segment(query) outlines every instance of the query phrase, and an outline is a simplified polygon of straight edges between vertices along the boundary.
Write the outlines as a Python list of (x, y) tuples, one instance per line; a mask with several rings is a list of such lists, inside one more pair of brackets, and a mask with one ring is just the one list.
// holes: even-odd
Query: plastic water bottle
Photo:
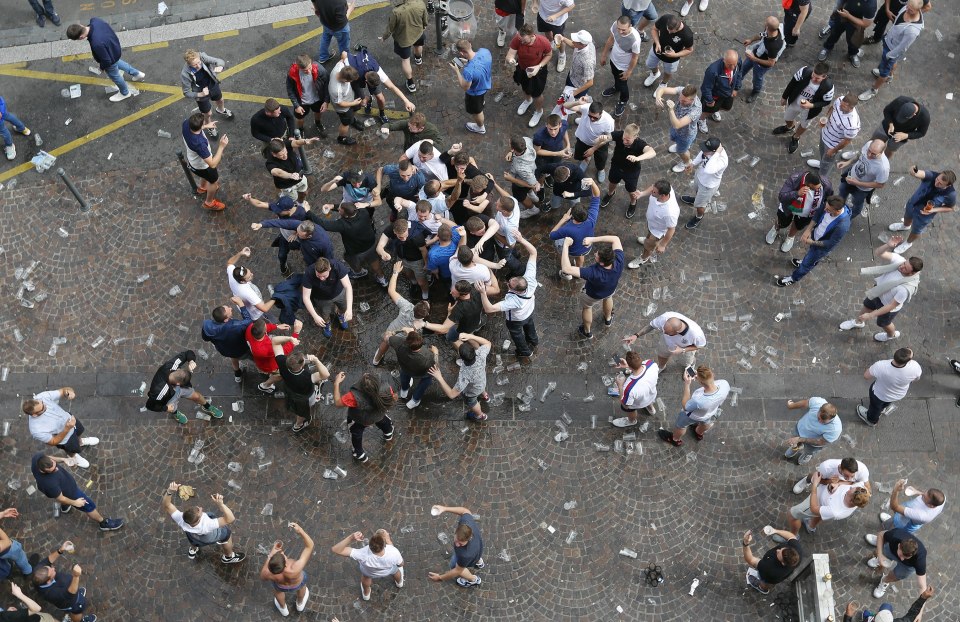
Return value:
[(158, 137), (169, 139), (171, 139), (172, 135), (168, 132), (161, 129), (157, 132)]

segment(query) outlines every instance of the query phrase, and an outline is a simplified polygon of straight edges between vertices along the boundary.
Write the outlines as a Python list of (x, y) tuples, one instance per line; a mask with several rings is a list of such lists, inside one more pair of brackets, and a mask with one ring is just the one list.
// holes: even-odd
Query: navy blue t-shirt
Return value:
[(622, 250), (615, 250), (615, 261), (612, 269), (605, 268), (596, 263), (586, 267), (580, 268), (580, 274), (585, 283), (584, 289), (589, 297), (599, 300), (611, 296), (615, 291), (624, 266), (624, 254)]
[(189, 120), (185, 120), (182, 125), (182, 135), (185, 143), (188, 149), (196, 154), (202, 159), (208, 158), (212, 155), (209, 148), (209, 143), (203, 133), (193, 133), (189, 127)]
[[(551, 137), (548, 132), (547, 127), (540, 128), (534, 135), (532, 139), (534, 146), (550, 151), (561, 151), (564, 147), (564, 139), (567, 129), (567, 122), (562, 120), (560, 130), (555, 137)], [(550, 158), (559, 162), (560, 156), (539, 156), (542, 158)]]
[(344, 289), (343, 285), (341, 281), (343, 277), (349, 274), (350, 270), (346, 264), (338, 259), (330, 259), (331, 268), (327, 279), (321, 279), (317, 277), (314, 264), (309, 265), (305, 271), (302, 283), (303, 287), (311, 289), (311, 298), (317, 300), (332, 300), (338, 296)]
[(908, 540), (915, 540), (918, 545), (918, 549), (914, 556), (898, 561), (905, 566), (913, 568), (918, 576), (925, 576), (926, 572), (926, 549), (922, 542), (904, 529), (895, 529), (884, 532), (884, 543), (888, 545), (890, 549), (896, 556), (899, 545)]
[(51, 473), (42, 473), (38, 465), (38, 461), (44, 454), (38, 453), (33, 456), (31, 464), (31, 469), (37, 483), (37, 488), (49, 498), (56, 498), (61, 494), (71, 499), (80, 499), (82, 495), (74, 477), (61, 465), (57, 464), (57, 469)]
[(472, 514), (466, 513), (461, 516), (457, 525), (464, 524), (470, 527), (473, 533), (472, 537), (468, 543), (461, 547), (454, 546), (454, 552), (456, 559), (457, 565), (463, 568), (473, 567), (482, 556), (483, 550), (483, 543), (479, 527)]
[[(73, 578), (71, 574), (58, 571), (53, 581), (48, 585), (44, 585), (38, 586), (38, 590), (44, 599), (59, 609), (63, 610), (71, 608), (77, 604), (78, 594), (71, 594), (68, 590), (70, 584)], [(48, 559), (44, 559), (39, 565), (41, 567), (51, 567), (53, 566)]]

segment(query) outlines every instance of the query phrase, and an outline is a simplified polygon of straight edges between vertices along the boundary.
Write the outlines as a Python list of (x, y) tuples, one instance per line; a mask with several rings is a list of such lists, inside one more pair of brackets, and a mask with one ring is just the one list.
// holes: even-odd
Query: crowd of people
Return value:
[[(225, 261), (229, 297), (203, 322), (202, 338), (230, 361), (238, 384), (244, 379), (243, 360), (253, 360), (263, 395), (283, 389), (295, 435), (307, 429), (325, 383), (331, 380), (334, 405), (345, 410), (355, 462), (370, 461), (362, 443), (366, 429), (376, 425), (387, 444), (396, 437), (391, 411), (400, 400), (414, 412), (435, 382), (446, 399), (461, 399), (466, 419), (480, 423), (493, 414), (486, 385), (491, 342), (481, 333), (501, 313), (519, 364), (529, 364), (541, 340), (536, 325), (536, 291), (549, 283), (538, 270), (538, 249), (525, 236), (523, 221), (562, 211), (550, 232), (561, 266), (558, 279), (582, 281), (578, 336), (593, 339), (598, 306), (605, 328), (614, 323), (614, 298), (624, 268), (636, 270), (660, 261), (675, 242), (682, 203), (694, 208), (685, 229), (702, 227), (732, 157), (709, 127), (737, 104), (744, 79), (752, 71), (751, 105), (764, 91), (770, 69), (787, 59), (809, 17), (809, 0), (785, 0), (782, 20), (766, 15), (756, 33), (706, 66), (701, 84), (672, 84), (680, 66), (695, 50), (694, 32), (685, 22), (692, 0), (677, 13), (659, 14), (652, 0), (623, 0), (619, 15), (599, 38), (587, 30), (565, 33), (575, 0), (534, 1), (535, 25), (526, 22), (524, 1), (496, 0), (496, 46), (505, 49), (503, 74), (495, 71), (492, 51), (464, 38), (453, 45), (455, 85), (464, 91), (465, 131), (502, 140), (505, 164), (478, 161), (459, 141), (449, 141), (391, 78), (369, 48), (351, 45), (349, 20), (354, 6), (344, 0), (313, 0), (323, 30), (318, 56), (300, 53), (284, 71), (289, 106), (269, 97), (249, 121), (277, 194), (265, 200), (244, 193), (243, 200), (271, 217), (251, 223), (251, 230), (274, 229), (280, 280), (265, 298), (248, 263), (254, 249), (243, 248)], [(904, 94), (892, 99), (861, 146), (858, 103), (876, 97), (924, 26), (926, 0), (836, 0), (816, 64), (797, 66), (782, 91), (783, 124), (770, 129), (793, 155), (807, 129), (819, 129), (819, 158), (800, 162), (778, 192), (778, 210), (764, 241), (786, 254), (799, 242), (807, 250), (774, 285), (785, 288), (800, 281), (836, 247), (890, 176), (890, 161), (902, 146), (927, 134), (931, 115), (919, 100)], [(708, 341), (697, 321), (671, 310), (622, 340), (631, 349), (615, 363), (620, 373), (609, 393), (621, 401), (614, 428), (629, 429), (656, 412), (658, 378), (674, 356), (682, 369), (682, 395), (673, 426), (656, 432), (661, 441), (679, 448), (688, 430), (699, 443), (716, 423), (732, 387), (695, 357)], [(777, 544), (758, 559), (750, 531), (742, 539), (747, 584), (763, 593), (789, 577), (805, 554), (798, 537), (867, 506), (873, 495), (867, 467), (854, 457), (824, 459), (792, 489), (805, 499), (789, 509), (786, 529), (765, 530)], [(918, 185), (893, 233), (875, 253), (880, 265), (860, 271), (875, 279), (855, 317), (838, 325), (841, 330), (859, 329), (875, 319), (879, 343), (901, 338), (893, 320), (917, 293), (923, 260), (906, 254), (937, 214), (956, 209), (955, 173), (912, 166)], [(39, 393), (23, 404), (34, 439), (65, 452), (66, 458), (37, 453), (31, 462), (38, 489), (66, 513), (76, 506), (104, 530), (120, 529), (125, 521), (103, 516), (66, 467), (89, 468), (84, 451), (99, 444), (61, 404), (76, 397), (71, 387)], [(231, 120), (219, 81), (225, 60), (187, 49), (180, 78), (184, 96), (199, 109), (182, 122), (182, 142), (205, 209), (221, 211), (219, 167), (230, 143), (213, 114)], [(879, 531), (864, 538), (876, 552), (867, 565), (884, 573), (872, 595), (880, 600), (890, 584), (916, 574), (921, 598), (904, 620), (914, 621), (933, 590), (926, 583), (926, 549), (915, 533), (943, 510), (945, 499), (940, 489), (915, 490), (899, 480)], [(350, 382), (299, 346), (303, 330), (316, 330), (328, 340), (351, 328), (355, 315), (354, 283), (370, 277), (397, 308), (370, 364), (376, 369), (392, 349), (399, 372), (398, 387), (371, 369)], [(337, 114), (337, 143), (349, 147), (378, 121), (380, 136), (403, 135), (395, 161), (348, 168), (325, 182), (312, 196), (334, 194), (313, 203), (301, 151), (329, 138), (324, 118)], [(68, 542), (43, 561), (28, 561), (20, 546), (0, 532), (0, 572), (13, 564), (37, 586), (39, 595), (78, 622), (91, 622), (79, 565), (61, 579), (55, 564)], [(191, 560), (204, 546), (218, 545), (224, 565), (243, 562), (229, 529), (235, 517), (220, 494), (211, 495), (216, 513), (194, 506), (179, 511), (171, 498), (190, 499), (190, 488), (174, 482), (163, 492), (162, 509), (185, 532)], [(146, 408), (187, 424), (184, 399), (218, 420), (224, 411), (191, 385), (197, 353), (186, 349), (162, 363), (148, 386)], [(641, 179), (643, 162), (660, 157), (635, 122), (616, 127), (639, 89), (632, 79), (643, 54), (650, 99), (667, 113), (660, 128), (649, 122), (644, 131), (668, 133), (674, 173), (694, 175), (691, 194), (679, 194), (677, 179)], [(867, 426), (876, 426), (922, 373), (909, 347), (902, 347), (864, 372), (873, 383), (857, 414)], [(804, 466), (841, 436), (842, 423), (836, 407), (819, 397), (787, 402), (787, 408), (803, 410), (784, 456)], [(403, 557), (382, 528), (369, 538), (354, 532), (332, 547), (332, 552), (358, 561), (364, 601), (375, 578), (391, 576), (399, 589), (405, 584)], [(381, 41), (392, 40), (410, 95), (418, 90), (412, 67), (421, 63), (429, 21), (423, 0), (400, 0), (391, 11)], [(278, 540), (259, 573), (274, 586), (274, 606), (286, 617), (288, 593), (302, 612), (309, 596), (306, 570), (315, 542), (298, 524), (289, 525), (304, 541), (300, 556), (288, 556)], [(146, 74), (122, 60), (119, 40), (107, 22), (94, 18), (66, 29), (69, 39), (88, 41), (95, 61), (117, 86), (112, 103), (138, 94), (125, 80), (142, 81)], [(428, 576), (468, 587), (480, 584), (483, 544), (477, 523), (467, 508), (435, 506), (434, 512), (460, 515), (449, 571)], [(844, 34), (851, 66), (859, 68), (865, 44), (883, 42), (872, 86), (861, 94), (835, 86), (827, 57)], [(531, 130), (494, 130), (484, 117), (485, 97), (499, 79), (515, 81), (524, 95), (516, 110)], [(621, 236), (597, 234), (597, 226), (613, 204), (622, 182), (626, 198), (623, 216), (632, 220), (646, 198), (640, 255), (627, 262)], [(31, 132), (0, 100), (0, 131), (10, 160), (17, 155), (6, 123), (25, 136)], [(543, 108), (553, 66), (563, 77), (552, 112)], [(390, 122), (384, 90), (391, 90), (410, 117)], [(442, 370), (440, 348), (452, 348), (458, 367), (453, 385)], [(639, 340), (651, 332), (659, 334), (654, 357), (644, 358)], [(55, 11), (32, 0), (41, 27), (45, 16), (59, 24)], [(601, 91), (597, 65), (610, 67), (610, 85)], [(299, 250), (305, 270), (295, 274), (290, 260)], [(890, 608), (880, 607), (873, 620), (892, 620)], [(875, 23), (874, 36), (861, 43), (862, 32)], [(330, 237), (340, 233), (342, 254)], [(14, 593), (34, 612), (29, 597)]]

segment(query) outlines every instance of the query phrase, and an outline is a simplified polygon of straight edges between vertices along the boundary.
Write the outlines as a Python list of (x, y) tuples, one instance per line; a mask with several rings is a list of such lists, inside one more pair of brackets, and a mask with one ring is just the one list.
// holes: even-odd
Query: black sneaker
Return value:
[(601, 208), (605, 208), (609, 206), (612, 200), (612, 195), (610, 194), (604, 194), (604, 195), (601, 200), (600, 205)]
[(795, 137), (791, 137), (789, 146), (788, 147), (788, 152), (792, 154), (798, 150), (799, 146), (799, 140)]
[(612, 325), (614, 313), (612, 312), (610, 318), (604, 318), (604, 325), (608, 327)]
[(188, 548), (188, 552), (187, 554), (188, 558), (192, 560), (196, 559), (199, 551), (199, 547), (195, 546), (191, 546)]
[(369, 458), (367, 454), (364, 452), (358, 455), (354, 451), (351, 456), (357, 461), (362, 464), (368, 462)]
[(235, 551), (232, 557), (226, 557), (225, 555), (221, 555), (221, 562), (225, 564), (233, 564), (242, 562), (245, 558), (245, 554), (240, 552)]
[(386, 441), (390, 441), (393, 439), (394, 435), (394, 431), (392, 430), (388, 433), (383, 433), (383, 439), (386, 443)]
[(357, 143), (357, 141), (354, 137), (350, 136), (338, 136), (337, 141), (339, 144), (346, 145), (353, 145)]
[(389, 122), (389, 119), (382, 110), (380, 112), (377, 117), (377, 118), (381, 124), (385, 124)]
[(696, 228), (700, 224), (703, 219), (703, 216), (693, 216), (685, 225), (685, 229), (691, 230)]
[(684, 203), (689, 205), (693, 205), (695, 198), (693, 195), (680, 195), (679, 200)]
[(287, 264), (281, 264), (280, 269), (281, 276), (285, 278), (289, 278), (292, 274), (292, 272), (290, 268), (289, 268)]
[(116, 518), (117, 519), (106, 518), (98, 524), (101, 531), (111, 531), (121, 529), (124, 525), (124, 520)]
[(794, 258), (790, 260), (792, 261), (791, 262), (794, 267), (800, 267), (802, 260), (800, 259)]
[(832, 27), (828, 24), (822, 28), (818, 31), (818, 37), (821, 39), (825, 38), (830, 32)]
[(322, 123), (316, 123), (315, 126), (317, 130), (320, 137), (326, 139), (328, 136), (327, 131), (325, 127)]
[(619, 117), (625, 112), (626, 102), (618, 101), (615, 107), (614, 116)]
[(48, 16), (51, 21), (54, 25), (55, 26), (59, 27), (61, 24), (61, 20), (58, 14), (56, 13), (52, 13), (54, 14), (48, 14)]
[(406, 81), (406, 87), (409, 92), (415, 92), (417, 89), (416, 83), (414, 80), (410, 79)]
[(772, 132), (775, 135), (781, 135), (786, 134), (792, 131), (794, 129), (791, 127), (786, 125), (782, 125), (775, 128)]
[(792, 285), (794, 282), (791, 277), (787, 276), (787, 277), (775, 277), (775, 286), (783, 288)]
[(234, 376), (236, 384), (237, 383), (241, 383), (242, 381), (243, 373), (242, 369), (239, 369), (234, 371)]
[(589, 332), (589, 333), (584, 330), (584, 326), (581, 324), (578, 328), (578, 333), (583, 337), (589, 340), (593, 338), (592, 332)]
[(368, 116), (371, 114), (372, 110), (372, 98), (371, 100), (367, 102), (364, 106), (364, 114)]
[(414, 64), (418, 65), (422, 65), (422, 56), (413, 56), (413, 58)]
[(607, 87), (609, 88), (603, 90), (601, 94), (604, 97), (609, 97), (617, 93), (617, 90), (613, 87)]
[(625, 215), (626, 218), (629, 219), (633, 218), (637, 210), (637, 203), (630, 203), (627, 208)]
[(748, 95), (746, 99), (746, 103), (753, 103), (758, 96), (760, 95), (761, 91), (754, 90), (753, 89), (749, 95)]
[(298, 433), (302, 431), (309, 426), (310, 422), (305, 420), (302, 424), (294, 424), (291, 429), (293, 433)]

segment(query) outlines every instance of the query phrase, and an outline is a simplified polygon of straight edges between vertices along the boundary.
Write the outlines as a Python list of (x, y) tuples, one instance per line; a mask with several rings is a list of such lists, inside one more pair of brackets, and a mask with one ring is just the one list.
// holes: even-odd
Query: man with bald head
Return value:
[(764, 29), (756, 36), (744, 40), (746, 59), (743, 63), (742, 70), (744, 76), (752, 70), (753, 74), (753, 88), (746, 101), (751, 104), (763, 90), (765, 74), (774, 66), (786, 47), (779, 19), (770, 15), (765, 21)]
[(875, 79), (872, 87), (859, 95), (860, 101), (868, 101), (878, 94), (879, 89), (889, 81), (893, 70), (897, 62), (904, 58), (907, 50), (917, 38), (924, 27), (924, 19), (922, 13), (924, 0), (908, 0), (907, 4), (894, 18), (893, 25), (882, 41), (882, 53), (879, 65), (873, 72)]
[(732, 108), (734, 99), (741, 87), (744, 72), (743, 63), (737, 51), (731, 49), (726, 51), (723, 58), (716, 60), (707, 67), (701, 87), (701, 98), (703, 106), (703, 115), (698, 123), (699, 132), (709, 133), (706, 121), (706, 115), (710, 114), (712, 120), (717, 122), (721, 121), (721, 110), (727, 111)]
[(858, 157), (842, 161), (837, 164), (837, 168), (842, 171), (838, 194), (851, 207), (851, 219), (858, 217), (863, 210), (865, 202), (869, 200), (876, 189), (884, 187), (889, 175), (889, 161), (884, 152), (886, 143), (881, 139), (873, 138), (862, 147)]
[(662, 333), (660, 341), (657, 347), (657, 365), (662, 370), (673, 355), (679, 355), (684, 366), (693, 366), (697, 350), (706, 345), (705, 335), (701, 327), (695, 322), (686, 316), (675, 312), (667, 312), (655, 318), (639, 332), (624, 337), (623, 342), (628, 345), (632, 344), (640, 337), (656, 329)]

